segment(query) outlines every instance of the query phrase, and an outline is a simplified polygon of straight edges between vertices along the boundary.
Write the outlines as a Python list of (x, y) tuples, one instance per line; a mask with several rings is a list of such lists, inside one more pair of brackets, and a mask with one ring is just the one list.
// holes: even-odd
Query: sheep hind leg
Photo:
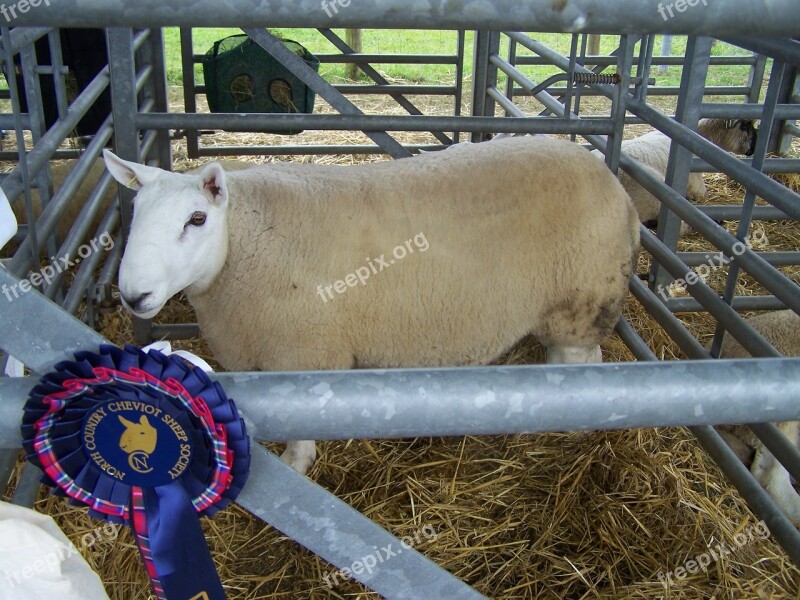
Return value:
[(298, 441), (287, 442), (286, 450), (281, 454), (280, 459), (286, 464), (304, 476), (316, 460), (316, 452), (315, 441), (311, 440), (300, 440)]
[(571, 346), (554, 344), (547, 347), (547, 364), (581, 364), (598, 363), (602, 362), (602, 353), (599, 345), (583, 346)]

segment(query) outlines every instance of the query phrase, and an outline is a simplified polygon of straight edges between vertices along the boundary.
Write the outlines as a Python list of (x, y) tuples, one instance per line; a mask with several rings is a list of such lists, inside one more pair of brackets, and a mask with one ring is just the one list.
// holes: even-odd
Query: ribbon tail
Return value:
[(206, 543), (197, 514), (187, 493), (179, 481), (155, 488), (131, 488), (131, 525), (154, 592), (159, 600), (226, 600), (225, 594)]

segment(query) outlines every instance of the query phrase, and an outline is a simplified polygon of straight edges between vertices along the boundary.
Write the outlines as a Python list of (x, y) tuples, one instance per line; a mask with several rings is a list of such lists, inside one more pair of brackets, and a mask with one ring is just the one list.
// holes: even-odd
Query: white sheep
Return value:
[[(739, 154), (752, 155), (758, 135), (751, 120), (701, 119), (698, 126), (698, 133), (727, 151)], [(649, 170), (654, 177), (663, 181), (666, 175), (670, 149), (671, 139), (660, 131), (652, 131), (634, 139), (623, 141), (621, 146), (622, 152), (640, 163)], [(661, 202), (623, 170), (619, 168), (618, 177), (631, 198), (642, 222), (647, 224), (658, 220)], [(701, 173), (690, 173), (687, 189), (687, 198), (692, 201), (698, 201), (706, 198), (706, 187)], [(604, 155), (598, 150), (593, 150), (592, 154), (604, 160)], [(684, 234), (690, 230), (684, 222), (680, 233)]]
[[(744, 463), (748, 466), (755, 477), (786, 514), (795, 526), (800, 527), (800, 497), (793, 487), (790, 474), (770, 452), (747, 426), (737, 425), (719, 426), (720, 434)], [(800, 356), (800, 316), (790, 310), (782, 310), (763, 314), (747, 319), (750, 325), (762, 334), (778, 351), (787, 356)], [(727, 335), (724, 339), (720, 354), (720, 358), (749, 358), (750, 354), (731, 336)], [(800, 421), (778, 423), (779, 428), (795, 446), (800, 447)]]
[[(153, 318), (172, 295), (184, 289), (215, 358), (229, 371), (473, 365), (488, 363), (529, 333), (547, 346), (549, 362), (600, 362), (600, 342), (610, 334), (620, 315), (638, 251), (639, 225), (634, 208), (615, 176), (577, 144), (543, 137), (508, 139), (502, 144), (466, 144), (458, 151), (434, 153), (415, 158), (347, 167), (278, 163), (227, 174), (214, 162), (195, 175), (176, 174), (122, 160), (106, 151), (108, 169), (119, 182), (138, 190), (129, 240), (120, 266), (119, 283), (123, 304), (141, 318)], [(290, 442), (282, 459), (304, 474), (315, 458), (314, 441)]]

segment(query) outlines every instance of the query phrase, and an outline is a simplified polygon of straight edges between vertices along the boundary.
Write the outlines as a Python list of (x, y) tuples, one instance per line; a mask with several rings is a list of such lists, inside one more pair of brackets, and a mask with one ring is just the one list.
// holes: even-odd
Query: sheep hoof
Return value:
[(602, 353), (599, 345), (587, 346), (567, 346), (555, 345), (547, 348), (547, 364), (577, 364), (602, 363)]
[(315, 461), (316, 453), (315, 442), (312, 440), (302, 440), (287, 443), (287, 448), (280, 457), (284, 463), (304, 476)]

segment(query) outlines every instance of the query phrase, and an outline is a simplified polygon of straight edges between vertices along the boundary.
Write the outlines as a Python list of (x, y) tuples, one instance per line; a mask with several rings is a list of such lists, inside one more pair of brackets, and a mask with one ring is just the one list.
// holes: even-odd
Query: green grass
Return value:
[[(390, 54), (456, 54), (456, 33), (450, 31), (372, 30), (363, 30), (363, 52)], [(374, 68), (392, 82), (399, 81), (410, 83), (451, 84), (455, 81), (455, 65), (416, 65), (374, 64)], [(277, 35), (299, 42), (314, 54), (338, 52), (320, 33), (313, 29), (280, 29), (274, 31)], [(180, 38), (177, 28), (166, 28), (165, 34), (168, 82), (173, 85), (182, 85), (182, 72), (180, 58)], [(747, 85), (749, 70), (748, 66), (711, 66), (707, 85)], [(193, 29), (194, 52), (199, 55), (210, 49), (215, 41), (242, 32), (237, 29)], [(567, 34), (534, 34), (535, 38), (563, 54), (570, 53), (571, 36)], [(664, 74), (653, 69), (652, 76), (656, 78), (657, 85), (676, 86), (680, 84), (681, 66), (670, 66)], [(347, 82), (344, 65), (322, 64), (319, 73), (330, 83)], [(555, 67), (532, 66), (521, 69), (537, 83), (559, 71)], [(465, 42), (465, 79), (471, 79), (473, 40), (473, 32), (467, 32)], [(712, 55), (749, 55), (747, 51), (718, 41), (712, 49)], [(610, 54), (617, 46), (619, 37), (608, 35), (601, 39), (601, 54)], [(686, 37), (674, 36), (672, 55), (681, 56), (686, 52)], [(202, 83), (202, 68), (195, 65), (195, 78)], [(508, 39), (504, 38), (500, 56), (507, 56)], [(656, 37), (655, 54), (660, 54), (661, 36)], [(518, 55), (529, 54), (526, 49), (518, 47)], [(335, 31), (344, 39), (344, 29)], [(371, 81), (362, 74), (361, 82)]]

